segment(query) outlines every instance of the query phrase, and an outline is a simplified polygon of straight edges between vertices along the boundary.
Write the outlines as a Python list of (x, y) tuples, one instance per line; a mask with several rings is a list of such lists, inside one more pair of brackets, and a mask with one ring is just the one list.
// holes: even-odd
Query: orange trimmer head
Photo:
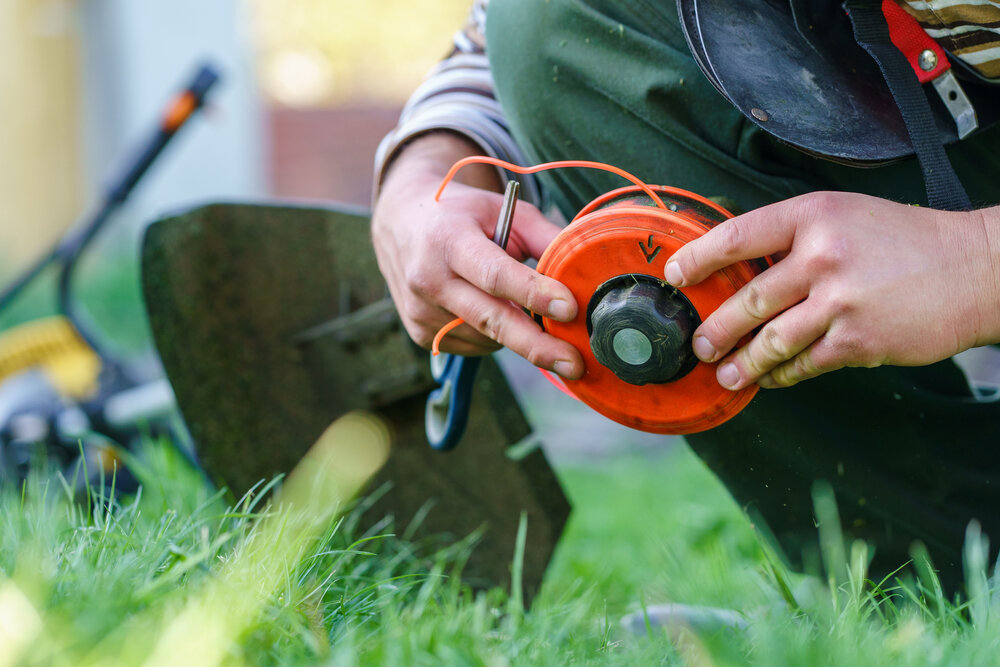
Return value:
[(574, 394), (590, 407), (613, 420), (639, 430), (669, 434), (684, 434), (705, 431), (733, 417), (750, 402), (757, 389), (756, 384), (734, 393), (721, 387), (715, 377), (715, 365), (698, 361), (691, 348), (692, 333), (703, 320), (767, 265), (742, 261), (717, 272), (700, 284), (679, 290), (663, 281), (665, 262), (677, 249), (733, 215), (709, 200), (681, 189), (651, 185), (666, 207), (662, 207), (637, 185), (609, 192), (587, 205), (550, 245), (538, 263), (538, 271), (565, 284), (576, 296), (580, 314), (570, 323), (540, 318), (544, 330), (573, 344), (583, 355), (586, 370), (582, 379), (565, 382)]
[[(721, 387), (716, 379), (714, 364), (702, 363), (694, 356), (691, 343), (695, 328), (724, 302), (768, 266), (768, 260), (738, 262), (715, 273), (697, 285), (679, 290), (662, 281), (666, 260), (678, 249), (733, 216), (728, 211), (703, 197), (681, 189), (649, 185), (618, 167), (594, 161), (568, 160), (523, 167), (491, 157), (471, 156), (455, 162), (436, 193), (437, 200), (459, 169), (468, 164), (490, 164), (522, 175), (566, 167), (599, 169), (623, 176), (634, 185), (604, 194), (586, 206), (552, 242), (539, 261), (538, 271), (567, 285), (578, 302), (578, 316), (568, 324), (536, 316), (542, 328), (573, 345), (582, 353), (586, 371), (581, 379), (567, 382), (568, 392), (610, 419), (639, 430), (668, 434), (687, 434), (707, 430), (732, 418), (750, 402), (756, 392), (756, 384), (734, 393)], [(440, 331), (434, 345), (453, 326), (462, 321), (456, 320)]]

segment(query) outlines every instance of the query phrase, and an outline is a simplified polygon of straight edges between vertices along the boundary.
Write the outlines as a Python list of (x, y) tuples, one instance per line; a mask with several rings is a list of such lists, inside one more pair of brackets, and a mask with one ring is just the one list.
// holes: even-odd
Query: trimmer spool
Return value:
[(608, 192), (587, 205), (548, 247), (538, 263), (538, 271), (565, 284), (577, 299), (580, 314), (568, 324), (541, 317), (539, 322), (547, 332), (574, 345), (584, 357), (585, 371), (583, 378), (565, 383), (581, 401), (610, 419), (639, 430), (668, 434), (687, 434), (707, 430), (732, 418), (750, 402), (757, 390), (756, 384), (736, 392), (722, 388), (716, 378), (716, 365), (699, 362), (691, 350), (692, 334), (702, 320), (765, 268), (768, 263), (742, 261), (716, 272), (698, 285), (677, 289), (662, 281), (666, 260), (679, 248), (733, 215), (704, 197), (673, 187), (650, 186), (665, 203), (663, 209), (637, 185)]

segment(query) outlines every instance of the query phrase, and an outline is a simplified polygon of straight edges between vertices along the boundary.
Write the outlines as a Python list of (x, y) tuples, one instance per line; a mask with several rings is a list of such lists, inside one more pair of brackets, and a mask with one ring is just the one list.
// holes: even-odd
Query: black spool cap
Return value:
[(619, 379), (634, 385), (661, 384), (683, 377), (698, 363), (691, 346), (692, 335), (701, 321), (695, 309), (682, 293), (657, 279), (646, 275), (627, 274), (613, 278), (599, 287), (590, 301), (587, 319), (591, 348), (599, 362), (614, 372)]

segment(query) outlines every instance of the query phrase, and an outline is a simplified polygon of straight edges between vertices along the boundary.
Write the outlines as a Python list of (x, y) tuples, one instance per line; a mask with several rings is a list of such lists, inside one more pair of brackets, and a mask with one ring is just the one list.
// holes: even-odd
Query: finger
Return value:
[[(419, 295), (409, 295), (405, 303), (407, 307), (396, 306), (401, 319), (411, 339), (420, 346), (430, 350), (435, 336), (441, 328), (456, 318), (455, 314), (428, 301)], [(442, 351), (459, 354), (483, 354), (494, 351), (499, 347), (497, 343), (467, 325), (462, 325), (449, 332), (446, 338), (448, 344), (441, 347)], [(467, 285), (464, 281), (455, 280), (460, 284)], [(460, 340), (462, 345), (457, 345)]]
[(448, 261), (454, 272), (482, 291), (506, 301), (512, 301), (535, 313), (541, 314), (558, 321), (570, 321), (576, 317), (578, 308), (575, 297), (569, 289), (557, 281), (543, 275), (512, 258), (505, 251), (489, 241), (479, 240), (474, 243), (466, 236), (455, 240)]
[[(490, 353), (500, 348), (499, 344), (467, 325), (462, 325), (447, 333), (440, 345), (440, 351), (450, 353), (468, 355), (478, 355)], [(438, 332), (452, 318), (444, 320), (439, 324), (432, 324), (425, 322), (404, 323), (407, 333), (414, 342), (422, 348), (430, 350), (434, 339)]]
[(700, 237), (684, 245), (668, 259), (664, 271), (666, 281), (676, 287), (697, 284), (714, 272), (739, 261), (767, 256), (788, 250), (791, 246), (797, 224), (809, 215), (809, 207), (803, 204), (803, 198), (795, 198), (760, 208), (721, 223)]
[[(509, 254), (519, 260), (530, 258), (540, 258), (545, 250), (562, 228), (550, 220), (535, 206), (527, 202), (519, 201), (515, 209), (507, 250)], [(478, 193), (482, 195), (488, 195), (488, 198), (477, 202), (483, 207), (474, 214), (485, 237), (491, 240), (496, 230), (497, 221), (503, 206), (503, 197), (495, 193)]]
[[(492, 353), (501, 348), (500, 344), (484, 335), (459, 319), (454, 319), (436, 329), (432, 338), (431, 350), (435, 349), (432, 343), (441, 336), (438, 347), (439, 351), (467, 356), (475, 356)], [(459, 326), (451, 327), (452, 322), (459, 322)]]
[(452, 301), (443, 305), (487, 337), (508, 348), (537, 366), (551, 370), (568, 379), (578, 379), (583, 374), (583, 361), (578, 351), (568, 343), (542, 331), (536, 322), (510, 301), (494, 297), (486, 297), (474, 286), (467, 284), (448, 291)]
[(746, 335), (765, 322), (801, 301), (807, 296), (809, 288), (808, 276), (794, 265), (784, 262), (779, 262), (766, 270), (741, 288), (706, 319), (694, 332), (693, 349), (698, 358), (706, 362), (715, 362), (726, 354)]
[(720, 364), (716, 377), (724, 388), (738, 390), (751, 385), (802, 355), (804, 350), (823, 337), (829, 326), (829, 319), (823, 311), (807, 301), (786, 311), (766, 324), (748, 343)]
[[(463, 327), (460, 327), (450, 332), (442, 340), (439, 347), (439, 352), (444, 353), (472, 357), (490, 354), (498, 350), (501, 346), (493, 341), (489, 341), (488, 344), (474, 344), (466, 341), (455, 336), (456, 332)], [(477, 336), (482, 336), (477, 332)], [(466, 327), (473, 331), (470, 327)]]
[(822, 337), (791, 360), (774, 368), (770, 373), (760, 378), (759, 384), (765, 388), (779, 388), (792, 386), (804, 380), (813, 378), (828, 372), (842, 368), (847, 365), (828, 337)]
[(534, 206), (521, 202), (516, 209), (508, 245), (508, 253), (518, 259), (533, 258), (538, 259), (563, 228), (548, 219)]

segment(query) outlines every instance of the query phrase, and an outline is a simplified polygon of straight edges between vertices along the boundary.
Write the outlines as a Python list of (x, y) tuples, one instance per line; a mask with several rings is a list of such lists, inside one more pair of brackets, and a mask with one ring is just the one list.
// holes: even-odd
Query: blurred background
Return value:
[[(74, 291), (107, 346), (125, 354), (148, 352), (150, 340), (139, 287), (139, 244), (144, 226), (172, 210), (215, 201), (263, 200), (276, 197), (370, 205), (373, 155), (380, 139), (396, 122), (401, 106), (429, 69), (451, 49), (451, 35), (463, 26), (472, 0), (173, 0), (164, 3), (129, 0), (3, 0), (0, 4), (0, 208), (0, 289), (46, 252), (74, 222), (93, 212), (102, 194), (159, 124), (164, 107), (206, 60), (218, 67), (223, 81), (210, 94), (208, 107), (184, 127), (81, 260)], [(540, 398), (523, 402), (544, 440), (567, 456), (590, 458), (609, 451), (664, 452), (667, 439), (624, 429), (555, 392), (528, 363), (506, 352), (499, 357), (520, 389)], [(55, 311), (56, 289), (51, 271), (0, 314), (0, 331)]]
[(131, 0), (4, 0), (0, 5), (0, 181), (0, 279), (9, 279), (50, 246), (70, 224), (94, 207), (100, 190), (114, 177), (133, 146), (143, 141), (157, 122), (163, 106), (206, 58), (217, 64), (224, 80), (211, 97), (209, 110), (187, 126), (135, 192), (131, 202), (100, 241), (103, 251), (126, 260), (135, 253), (140, 227), (170, 209), (204, 201), (260, 199), (270, 196), (331, 199), (365, 205), (369, 204), (371, 161), (378, 140), (393, 124), (408, 93), (450, 46), (450, 35), (462, 25), (470, 0), (380, 0), (374, 3), (339, 0), (181, 0), (142, 3)]

